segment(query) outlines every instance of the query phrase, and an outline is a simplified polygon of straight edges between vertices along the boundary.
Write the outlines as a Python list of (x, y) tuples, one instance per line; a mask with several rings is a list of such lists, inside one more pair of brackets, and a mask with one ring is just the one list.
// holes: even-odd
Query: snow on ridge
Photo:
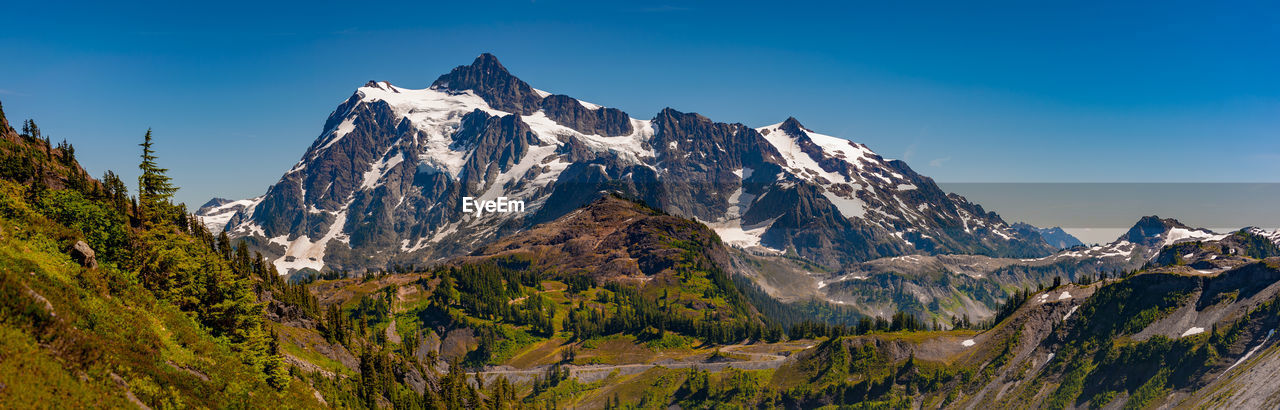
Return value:
[(244, 199), (233, 201), (231, 201), (221, 205), (209, 208), (203, 212), (207, 215), (217, 215), (229, 212), (237, 211), (237, 207), (249, 207), (262, 199), (262, 197), (255, 197), (257, 198)]
[(653, 158), (657, 155), (652, 148), (646, 148), (654, 133), (654, 129), (649, 120), (640, 120), (628, 117), (633, 129), (632, 133), (620, 136), (608, 137), (595, 134), (586, 134), (560, 124), (549, 118), (544, 111), (540, 110), (530, 115), (522, 116), (521, 120), (527, 124), (533, 132), (539, 136), (540, 140), (547, 144), (561, 145), (562, 143), (558, 137), (564, 135), (573, 136), (589, 148), (598, 152), (613, 152), (634, 163), (643, 164), (645, 158)]
[(1249, 227), (1244, 229), (1246, 232), (1265, 237), (1280, 246), (1280, 230), (1268, 231), (1262, 228), (1256, 227)]
[[(1119, 240), (1117, 241), (1103, 245), (1097, 245), (1081, 250), (1062, 251), (1049, 257), (1099, 258), (1118, 256), (1128, 258), (1132, 256), (1137, 249), (1137, 245), (1126, 240)], [(1040, 260), (1045, 258), (1031, 259), (1032, 260)]]
[(585, 108), (592, 111), (597, 110), (604, 107), (601, 106), (597, 104), (592, 103), (578, 99), (574, 99), (577, 101)]
[(1183, 242), (1194, 241), (1220, 240), (1228, 236), (1227, 234), (1219, 234), (1203, 229), (1190, 229), (1175, 227), (1161, 234), (1163, 239), (1161, 247)]
[(225, 204), (203, 210), (198, 217), (210, 232), (217, 233), (223, 231), (232, 218), (238, 213), (246, 211), (246, 215), (252, 215), (252, 210), (262, 201), (265, 196), (260, 196), (254, 198), (232, 201)]
[[(1097, 245), (1081, 250), (1066, 250), (1062, 251), (1050, 257), (1096, 258), (1115, 257), (1131, 258), (1140, 246), (1125, 239), (1121, 239), (1107, 244)], [(1225, 234), (1217, 234), (1209, 230), (1201, 229), (1172, 228), (1158, 236), (1162, 241), (1152, 249), (1146, 249), (1142, 255), (1148, 259), (1155, 257), (1160, 249), (1166, 246), (1183, 242), (1195, 241), (1220, 240), (1229, 235)]]
[[(504, 116), (510, 113), (492, 108), (480, 97), (471, 91), (456, 92), (433, 89), (409, 89), (396, 87), (387, 82), (380, 82), (357, 89), (361, 104), (380, 102), (385, 102), (398, 120), (408, 120), (414, 129), (425, 134), (425, 153), (419, 155), (419, 163), (450, 174), (456, 178), (467, 158), (467, 152), (452, 150), (452, 135), (460, 125), (463, 116), (477, 109), (494, 116)], [(325, 142), (308, 155), (314, 156), (334, 146), (355, 128), (356, 112), (353, 108), (342, 121), (324, 136)], [(299, 171), (305, 168), (305, 158), (290, 171)]]
[[(446, 172), (456, 179), (470, 154), (465, 150), (452, 147), (452, 135), (460, 125), (463, 116), (477, 109), (494, 116), (506, 116), (514, 113), (494, 109), (472, 91), (453, 92), (434, 89), (413, 89), (395, 88), (384, 81), (381, 86), (360, 87), (363, 102), (385, 101), (393, 110), (396, 116), (410, 121), (412, 127), (426, 135), (425, 149), (418, 157), (421, 170), (431, 172)], [(571, 135), (577, 137), (590, 148), (601, 151), (614, 151), (638, 163), (642, 163), (641, 159), (655, 157), (654, 151), (646, 146), (654, 131), (649, 121), (630, 118), (634, 131), (629, 135), (610, 137), (582, 133), (562, 125), (547, 117), (543, 111), (539, 110), (531, 115), (521, 116), (521, 120), (526, 123), (544, 144), (561, 145), (559, 135)], [(345, 135), (349, 130), (340, 124), (332, 133)], [(595, 109), (601, 106), (578, 100), (587, 108)], [(341, 138), (332, 138), (322, 149), (327, 148)], [(552, 95), (548, 92), (534, 89), (542, 96)], [(352, 119), (348, 118), (343, 125)]]
[[(843, 183), (853, 185), (858, 189), (865, 186), (854, 177), (824, 170), (817, 162), (802, 150), (794, 136), (780, 129), (781, 123), (756, 129), (779, 152), (792, 172), (802, 177), (815, 177), (825, 179), (831, 183)], [(858, 167), (862, 166), (856, 160), (864, 156), (871, 157), (875, 153), (848, 140), (805, 131), (812, 141), (819, 146), (825, 155), (842, 159)], [(823, 195), (847, 218), (864, 218), (867, 212), (867, 205), (854, 195), (842, 196), (835, 193), (828, 187), (824, 187)]]
[[(301, 172), (320, 152), (334, 147), (355, 129), (362, 111), (355, 108), (361, 104), (384, 103), (390, 108), (394, 123), (406, 122), (410, 132), (403, 138), (411, 138), (418, 148), (413, 152), (395, 151), (400, 143), (392, 144), (362, 175), (360, 190), (376, 189), (391, 170), (405, 161), (413, 161), (417, 167), (416, 172), (444, 172), (457, 179), (470, 154), (470, 147), (455, 147), (452, 140), (464, 116), (478, 109), (492, 116), (519, 115), (493, 108), (471, 90), (412, 89), (395, 87), (388, 82), (377, 82), (361, 87), (356, 91), (358, 102), (352, 106), (338, 124), (325, 132), (318, 143), (288, 173)], [(538, 189), (553, 183), (569, 163), (557, 158), (557, 148), (564, 144), (561, 137), (571, 135), (596, 152), (613, 152), (638, 164), (645, 164), (644, 159), (657, 156), (648, 144), (655, 132), (651, 121), (628, 118), (634, 131), (627, 135), (610, 137), (582, 133), (555, 122), (540, 111), (520, 117), (538, 137), (541, 144), (534, 146), (510, 169), (497, 177), (480, 196), (486, 200), (501, 196), (518, 197), (531, 195)], [(289, 234), (267, 239), (286, 248), (286, 254), (273, 262), (281, 272), (306, 268), (323, 269), (325, 248), (331, 240), (345, 240), (343, 230), (347, 216), (345, 207), (331, 212), (337, 218), (321, 238), (302, 236), (289, 240)], [(464, 222), (455, 221), (427, 238), (401, 243), (401, 251), (413, 251), (428, 245), (457, 230)], [(235, 213), (205, 216), (209, 224), (222, 228)], [(247, 221), (236, 232), (266, 237), (261, 227)], [(536, 178), (522, 179), (535, 167), (542, 167)], [(600, 105), (578, 100), (587, 109), (600, 109)], [(246, 215), (251, 216), (253, 209), (262, 198), (248, 205)], [(550, 96), (550, 92), (535, 90), (542, 97)], [(543, 203), (535, 199), (530, 204), (535, 208)]]

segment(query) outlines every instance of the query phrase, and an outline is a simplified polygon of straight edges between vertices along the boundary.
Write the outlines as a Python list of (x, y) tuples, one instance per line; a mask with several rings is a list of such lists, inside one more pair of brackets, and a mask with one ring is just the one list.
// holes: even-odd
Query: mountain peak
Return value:
[(1220, 236), (1208, 230), (1200, 228), (1193, 228), (1171, 218), (1163, 218), (1153, 215), (1143, 217), (1123, 236), (1119, 240), (1152, 246), (1158, 245), (1162, 246), (1186, 240), (1195, 240), (1212, 238)]
[(791, 134), (798, 135), (807, 131), (807, 130), (798, 120), (793, 117), (788, 117), (784, 122), (780, 124), (779, 128)]
[(1158, 215), (1143, 216), (1121, 239), (1136, 243), (1141, 243), (1145, 242), (1149, 239), (1166, 232), (1173, 227), (1186, 227), (1174, 219), (1161, 219)]
[(496, 66), (496, 68), (505, 71), (505, 68), (501, 64), (495, 55), (485, 52), (477, 56), (475, 60), (473, 60), (472, 66), (480, 66), (489, 65)]
[(202, 205), (201, 204), (200, 209), (220, 206), (234, 201), (226, 198), (214, 197)]
[(469, 90), (473, 91), (495, 109), (523, 115), (530, 115), (540, 108), (541, 97), (531, 86), (513, 75), (492, 54), (484, 53), (479, 56), (469, 65), (456, 67), (447, 74), (441, 76), (431, 84), (431, 88), (459, 92)]

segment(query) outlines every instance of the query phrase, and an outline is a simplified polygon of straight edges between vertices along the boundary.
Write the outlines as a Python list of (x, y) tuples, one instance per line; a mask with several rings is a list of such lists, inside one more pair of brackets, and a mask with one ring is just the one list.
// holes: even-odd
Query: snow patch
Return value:
[(325, 267), (324, 260), (327, 245), (333, 240), (338, 240), (342, 242), (343, 237), (342, 230), (347, 218), (347, 206), (344, 205), (324, 236), (315, 241), (311, 241), (309, 237), (305, 235), (300, 236), (291, 241), (287, 241), (287, 235), (271, 238), (269, 242), (283, 245), (287, 248), (285, 254), (273, 262), (279, 273), (286, 274), (293, 270), (299, 270), (305, 268), (309, 268), (319, 271)]
[(367, 171), (363, 174), (363, 179), (361, 187), (362, 190), (372, 189), (377, 187), (384, 176), (406, 159), (401, 152), (397, 152), (394, 156), (388, 159), (384, 157), (377, 162), (371, 165), (371, 169)]
[(1210, 231), (1199, 229), (1195, 230), (1175, 227), (1164, 233), (1161, 247), (1181, 242), (1194, 241), (1219, 240), (1224, 238), (1229, 235), (1223, 234), (1216, 234)]
[(1275, 333), (1275, 329), (1271, 329), (1268, 333), (1266, 337), (1257, 345), (1251, 349), (1243, 356), (1231, 365), (1227, 370), (1228, 371), (1240, 364), (1248, 359), (1257, 352), (1260, 348), (1264, 346)]
[(1185, 337), (1202, 333), (1206, 330), (1201, 327), (1191, 327), (1182, 333), (1180, 337)]

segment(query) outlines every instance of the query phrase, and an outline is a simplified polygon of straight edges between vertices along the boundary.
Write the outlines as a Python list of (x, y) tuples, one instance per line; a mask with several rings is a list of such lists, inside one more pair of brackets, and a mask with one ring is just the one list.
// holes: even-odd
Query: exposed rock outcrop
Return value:
[(72, 258), (82, 266), (91, 269), (97, 269), (99, 264), (97, 263), (94, 250), (84, 241), (76, 241), (72, 246), (69, 253)]

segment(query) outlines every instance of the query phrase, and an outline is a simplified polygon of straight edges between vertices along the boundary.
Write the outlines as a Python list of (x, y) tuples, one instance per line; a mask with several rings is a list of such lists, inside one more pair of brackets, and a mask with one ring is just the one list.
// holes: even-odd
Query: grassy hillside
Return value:
[(171, 221), (143, 222), (120, 190), (87, 177), (67, 145), (50, 150), (42, 139), (4, 129), (0, 141), (4, 178), (0, 180), (0, 359), (0, 407), (225, 407), (272, 401), (287, 407), (311, 407), (319, 404), (311, 389), (302, 383), (291, 383), (273, 348), (270, 335), (261, 328), (260, 307), (252, 297), (253, 286), (245, 279), (230, 277), (231, 268), (188, 228)]

